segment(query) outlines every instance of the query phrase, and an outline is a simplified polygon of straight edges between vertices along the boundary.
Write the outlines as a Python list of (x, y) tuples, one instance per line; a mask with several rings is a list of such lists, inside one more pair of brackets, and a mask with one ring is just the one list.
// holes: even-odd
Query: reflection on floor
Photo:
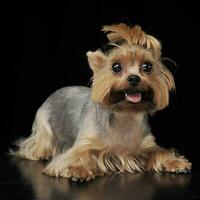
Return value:
[(163, 174), (145, 173), (147, 174), (132, 174), (112, 175), (98, 178), (91, 182), (85, 184), (83, 183), (74, 183), (66, 179), (49, 177), (41, 174), (41, 173), (46, 164), (38, 162), (18, 159), (12, 159), (8, 157), (3, 157), (1, 160), (0, 171), (1, 169), (0, 192), (0, 199), (2, 200), (6, 199), (47, 200), (91, 200), (117, 199), (130, 200), (137, 200), (168, 199), (200, 199), (199, 191), (197, 191), (197, 186), (199, 188), (200, 174), (194, 173), (185, 175)]

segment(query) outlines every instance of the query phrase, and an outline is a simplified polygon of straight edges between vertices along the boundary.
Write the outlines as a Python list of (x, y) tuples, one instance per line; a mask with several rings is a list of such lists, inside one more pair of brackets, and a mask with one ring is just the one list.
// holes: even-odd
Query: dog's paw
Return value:
[(60, 176), (64, 177), (69, 178), (73, 181), (78, 182), (87, 182), (95, 178), (96, 175), (89, 169), (85, 168), (87, 167), (79, 166), (74, 166), (70, 167), (63, 171), (60, 175)]
[(192, 164), (186, 159), (184, 157), (180, 157), (180, 158), (169, 160), (171, 159), (167, 160), (164, 164), (163, 162), (163, 170), (164, 172), (173, 173), (187, 173), (191, 172), (191, 168)]

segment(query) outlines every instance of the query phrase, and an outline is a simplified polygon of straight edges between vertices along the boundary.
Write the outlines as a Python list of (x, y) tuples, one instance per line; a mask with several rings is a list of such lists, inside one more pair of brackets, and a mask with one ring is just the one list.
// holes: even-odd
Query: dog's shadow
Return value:
[(59, 200), (66, 199), (92, 200), (115, 199), (135, 199), (133, 200), (142, 199), (148, 200), (153, 199), (161, 199), (167, 195), (173, 195), (174, 198), (179, 198), (183, 196), (190, 182), (190, 175), (157, 174), (155, 173), (135, 174), (131, 174), (127, 173), (118, 175), (110, 175), (102, 177), (97, 178), (89, 183), (75, 183), (67, 179), (63, 178), (56, 178), (47, 176), (42, 174), (45, 164), (40, 162), (26, 160), (16, 159), (12, 159), (11, 164), (16, 166), (20, 173), (22, 177), (21, 178), (27, 186), (27, 181), (32, 189), (36, 199), (52, 200), (59, 199)]

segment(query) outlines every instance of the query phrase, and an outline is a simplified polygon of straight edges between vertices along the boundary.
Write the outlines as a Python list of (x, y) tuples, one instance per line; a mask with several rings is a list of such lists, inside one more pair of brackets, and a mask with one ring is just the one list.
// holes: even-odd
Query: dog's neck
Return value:
[(114, 112), (112, 113), (112, 117), (120, 122), (120, 121), (126, 123), (129, 121), (133, 121), (131, 122), (136, 121), (134, 122), (139, 123), (143, 121), (144, 121), (144, 120), (147, 116), (148, 115), (144, 112), (137, 112), (131, 111), (133, 112)]

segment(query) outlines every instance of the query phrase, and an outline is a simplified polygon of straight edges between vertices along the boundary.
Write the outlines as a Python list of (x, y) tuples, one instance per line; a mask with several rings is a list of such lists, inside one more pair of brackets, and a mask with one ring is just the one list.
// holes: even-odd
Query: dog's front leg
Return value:
[(178, 154), (173, 150), (171, 149), (165, 149), (161, 147), (157, 146), (154, 147), (148, 154), (148, 158), (146, 163), (146, 167), (145, 168), (149, 171), (163, 172), (176, 173), (186, 173), (191, 170), (191, 165), (192, 165), (185, 157)]
[(171, 149), (166, 149), (161, 147), (156, 144), (154, 136), (150, 134), (144, 138), (141, 148), (141, 155), (140, 153), (143, 162), (144, 168), (148, 171), (164, 172), (175, 173), (185, 173), (191, 170), (191, 168), (192, 164), (183, 156), (179, 155), (175, 150)]
[(88, 181), (95, 178), (97, 176), (102, 175), (99, 171), (97, 163), (97, 159), (99, 154), (100, 151), (101, 153), (102, 147), (100, 141), (96, 138), (87, 137), (82, 139), (78, 142), (70, 149), (54, 158), (47, 166), (44, 171), (45, 174), (52, 176), (70, 178), (74, 181)]

